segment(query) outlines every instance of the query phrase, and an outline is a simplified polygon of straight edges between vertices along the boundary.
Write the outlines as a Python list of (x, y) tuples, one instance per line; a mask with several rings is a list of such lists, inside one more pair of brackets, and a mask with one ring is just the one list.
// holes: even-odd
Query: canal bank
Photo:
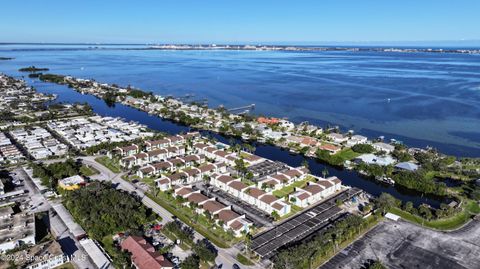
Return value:
[[(306, 160), (312, 173), (320, 176), (326, 168), (329, 176), (336, 176), (342, 180), (343, 184), (348, 186), (357, 187), (373, 195), (377, 196), (384, 192), (392, 195), (403, 202), (411, 201), (417, 206), (423, 203), (426, 203), (434, 207), (438, 207), (442, 200), (432, 196), (426, 196), (414, 191), (405, 189), (398, 186), (393, 186), (368, 179), (362, 177), (354, 171), (345, 170), (330, 166), (320, 162), (312, 158), (305, 157), (301, 155), (292, 155), (290, 152), (275, 146), (257, 143), (253, 143), (256, 148), (256, 154), (262, 157), (277, 161), (283, 162), (291, 166), (300, 166)], [(36, 80), (27, 79), (30, 85), (34, 86), (39, 92), (50, 94), (56, 94), (58, 97), (56, 102), (64, 102), (68, 103), (77, 102), (88, 102), (92, 107), (94, 112), (103, 116), (120, 117), (127, 120), (136, 121), (158, 131), (174, 134), (191, 130), (190, 127), (178, 124), (158, 117), (125, 105), (117, 103), (113, 106), (108, 106), (103, 100), (91, 95), (84, 95), (64, 85), (59, 85), (51, 83), (47, 83)], [(202, 134), (211, 136), (223, 143), (229, 143), (232, 138), (208, 131), (201, 131)], [(242, 142), (234, 137), (236, 144)]]

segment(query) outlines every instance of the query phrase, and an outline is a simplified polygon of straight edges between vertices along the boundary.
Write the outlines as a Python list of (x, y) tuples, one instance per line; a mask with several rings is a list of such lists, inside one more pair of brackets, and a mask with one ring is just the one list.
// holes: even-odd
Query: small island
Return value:
[(27, 67), (21, 68), (17, 71), (24, 72), (34, 72), (45, 71), (49, 71), (49, 69), (47, 68), (38, 68), (34, 66), (29, 66), (31, 67)]

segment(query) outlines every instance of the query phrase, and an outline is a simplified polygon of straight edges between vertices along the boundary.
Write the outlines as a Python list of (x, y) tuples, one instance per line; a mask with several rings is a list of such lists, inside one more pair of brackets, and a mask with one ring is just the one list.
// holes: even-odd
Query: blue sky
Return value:
[(395, 0), (335, 0), (297, 1), (243, 0), (234, 1), (186, 0), (179, 1), (129, 0), (13, 0), (2, 2), (0, 21), (0, 42), (65, 42), (186, 43), (322, 43), (333, 41), (343, 42), (394, 41), (433, 41), (456, 40), (480, 40), (480, 0)]

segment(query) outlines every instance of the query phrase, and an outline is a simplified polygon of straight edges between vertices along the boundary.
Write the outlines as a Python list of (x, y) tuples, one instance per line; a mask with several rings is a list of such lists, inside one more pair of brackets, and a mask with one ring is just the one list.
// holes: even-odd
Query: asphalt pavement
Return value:
[[(173, 221), (172, 214), (144, 194), (143, 190), (136, 187), (131, 183), (121, 178), (125, 173), (120, 173), (118, 174), (114, 173), (104, 166), (95, 161), (95, 156), (88, 156), (86, 157), (79, 157), (83, 162), (83, 163), (91, 166), (97, 170), (99, 174), (90, 178), (97, 180), (107, 180), (113, 183), (118, 184), (118, 188), (131, 192), (134, 192), (142, 198), (142, 203), (146, 206), (150, 208), (161, 217), (163, 223)], [(216, 261), (216, 265), (222, 265), (222, 268), (227, 269), (232, 268), (235, 263), (242, 268), (263, 268), (257, 265), (249, 266), (241, 265), (235, 258), (239, 251), (236, 247), (226, 248), (221, 248), (217, 246), (218, 254)], [(205, 238), (202, 235), (195, 231), (195, 239), (200, 240)]]

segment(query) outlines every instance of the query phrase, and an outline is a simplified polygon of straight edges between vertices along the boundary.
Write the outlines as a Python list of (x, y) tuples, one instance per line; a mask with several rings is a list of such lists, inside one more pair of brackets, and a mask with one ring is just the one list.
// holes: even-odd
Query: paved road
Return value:
[(89, 259), (87, 254), (83, 249), (79, 243), (69, 231), (65, 225), (56, 214), (53, 214), (51, 208), (52, 208), (51, 203), (55, 203), (46, 199), (35, 186), (32, 180), (28, 174), (24, 169), (17, 169), (15, 172), (24, 179), (25, 187), (29, 190), (29, 194), (32, 200), (31, 204), (32, 206), (31, 210), (34, 212), (47, 211), (49, 212), (50, 230), (56, 235), (56, 239), (59, 243), (65, 255), (72, 259), (72, 262), (76, 268), (85, 269), (89, 268), (91, 269), (96, 268)]
[[(90, 178), (100, 180), (108, 180), (118, 185), (119, 188), (130, 192), (136, 192), (142, 199), (142, 203), (146, 206), (150, 208), (162, 218), (162, 222), (166, 222), (173, 221), (171, 213), (146, 196), (142, 190), (136, 187), (131, 183), (120, 177), (126, 173), (120, 173), (118, 174), (114, 173), (104, 166), (95, 161), (95, 157), (91, 156), (86, 157), (79, 157), (83, 162), (83, 163), (91, 166), (100, 172), (99, 174)], [(233, 247), (226, 249), (220, 248), (216, 246), (218, 250), (218, 256), (216, 260), (217, 265), (223, 264), (222, 268), (227, 269), (232, 268), (234, 264), (240, 264), (235, 258), (239, 251), (237, 248)], [(204, 238), (202, 235), (195, 231), (195, 239), (200, 240)], [(262, 268), (258, 265), (252, 266), (246, 266), (240, 265), (241, 268)]]

